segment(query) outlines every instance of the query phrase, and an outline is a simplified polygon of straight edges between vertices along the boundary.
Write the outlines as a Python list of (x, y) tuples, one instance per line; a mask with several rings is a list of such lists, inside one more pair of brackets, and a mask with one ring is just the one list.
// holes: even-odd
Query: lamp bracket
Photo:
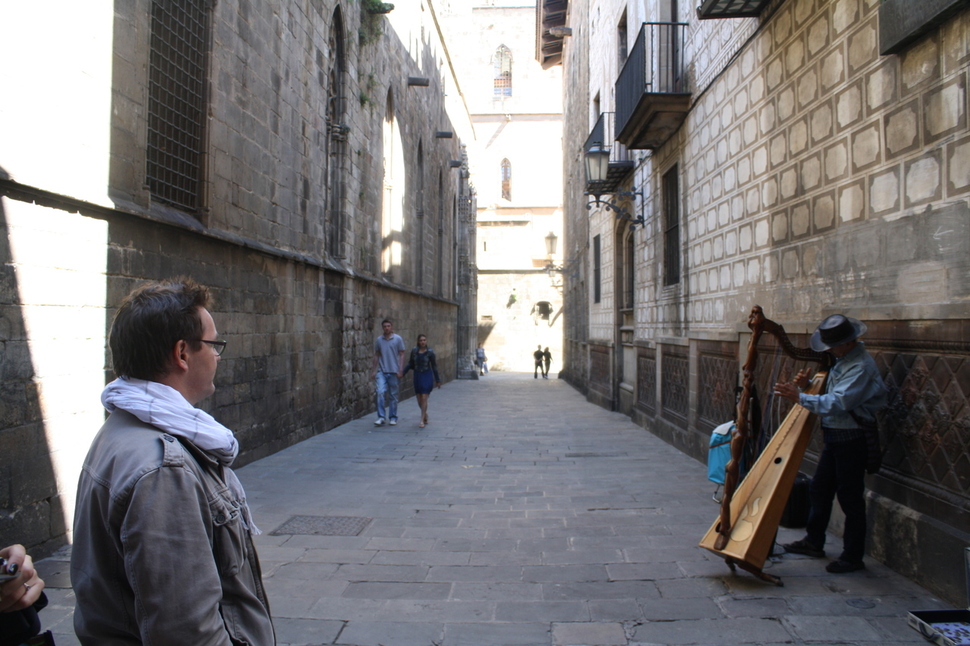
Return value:
[(642, 212), (635, 217), (631, 216), (626, 210), (611, 201), (602, 200), (601, 197), (606, 194), (613, 197), (610, 199), (621, 198), (627, 198), (635, 200), (638, 196), (643, 201), (643, 194), (639, 191), (623, 191), (611, 193), (599, 193), (585, 192), (584, 195), (594, 197), (594, 201), (587, 203), (587, 209), (591, 210), (595, 207), (604, 207), (614, 212), (615, 216), (620, 220), (630, 222), (632, 228), (637, 225), (644, 226), (645, 222)]

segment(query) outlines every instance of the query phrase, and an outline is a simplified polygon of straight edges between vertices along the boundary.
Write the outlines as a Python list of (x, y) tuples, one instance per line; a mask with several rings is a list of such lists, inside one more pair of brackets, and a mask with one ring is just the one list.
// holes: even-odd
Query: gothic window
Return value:
[(149, 72), (147, 166), (146, 171), (147, 183), (153, 199), (190, 212), (197, 212), (203, 207), (203, 181), (206, 110), (207, 45), (209, 34), (208, 2), (201, 0), (153, 0), (152, 4)]
[(328, 42), (330, 55), (327, 76), (327, 94), (326, 117), (327, 134), (324, 162), (327, 166), (324, 176), (327, 182), (325, 211), (326, 223), (325, 231), (327, 252), (334, 257), (343, 257), (342, 235), (345, 227), (342, 202), (343, 194), (343, 177), (342, 168), (347, 138), (347, 129), (343, 121), (344, 94), (343, 89), (345, 67), (342, 16), (339, 7), (334, 11)]
[(496, 51), (494, 61), (493, 100), (499, 100), (512, 96), (512, 57), (511, 50), (502, 44)]
[(424, 267), (425, 229), (425, 212), (424, 165), (423, 142), (419, 141), (417, 152), (417, 202), (415, 212), (415, 233), (416, 237), (414, 249), (415, 263), (415, 287), (419, 290), (424, 290)]
[(443, 295), (444, 263), (445, 254), (444, 243), (444, 226), (445, 208), (443, 178), (440, 169), (438, 176), (437, 203), (437, 241), (435, 257), (435, 294), (440, 297)]
[(386, 113), (383, 125), (383, 187), (381, 233), (381, 272), (391, 280), (400, 281), (403, 255), (402, 237), (404, 218), (404, 189), (406, 183), (403, 147), (400, 129), (395, 113), (393, 94), (390, 90), (387, 97)]
[(507, 158), (502, 160), (501, 165), (501, 195), (503, 199), (511, 201), (511, 175), (512, 177), (511, 164)]

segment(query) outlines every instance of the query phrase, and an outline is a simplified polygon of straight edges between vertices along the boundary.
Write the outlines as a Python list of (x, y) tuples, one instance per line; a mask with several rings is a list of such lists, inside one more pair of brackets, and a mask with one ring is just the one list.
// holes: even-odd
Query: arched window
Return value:
[(496, 51), (494, 56), (493, 99), (499, 100), (512, 96), (512, 57), (511, 50), (502, 44)]
[(415, 238), (414, 249), (415, 271), (415, 288), (424, 291), (424, 260), (425, 238), (425, 190), (423, 142), (419, 141), (417, 151), (417, 202), (415, 210)]
[(324, 162), (327, 166), (324, 175), (326, 179), (325, 230), (327, 252), (332, 256), (339, 258), (344, 256), (342, 243), (345, 224), (343, 214), (343, 177), (342, 168), (347, 138), (347, 128), (343, 122), (344, 95), (343, 86), (345, 65), (342, 18), (339, 7), (334, 11), (328, 43), (330, 52), (327, 76), (327, 94), (326, 117), (327, 135)]
[(443, 295), (444, 261), (445, 256), (444, 249), (444, 217), (445, 213), (444, 208), (444, 189), (443, 178), (441, 170), (439, 168), (438, 178), (437, 197), (437, 241), (435, 257), (436, 266), (435, 269), (435, 286), (434, 293), (440, 297)]
[(512, 177), (511, 164), (507, 158), (502, 160), (501, 165), (501, 195), (503, 199), (511, 201), (511, 175)]
[(402, 236), (404, 219), (404, 188), (406, 184), (406, 173), (400, 129), (395, 114), (393, 92), (388, 90), (385, 119), (383, 125), (383, 188), (381, 238), (381, 271), (388, 278), (395, 281), (400, 281), (403, 255)]

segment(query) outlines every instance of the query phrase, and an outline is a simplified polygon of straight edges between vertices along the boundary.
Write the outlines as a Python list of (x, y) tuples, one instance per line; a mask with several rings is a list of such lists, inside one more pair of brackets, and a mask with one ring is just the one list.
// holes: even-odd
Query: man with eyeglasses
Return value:
[(109, 340), (116, 379), (105, 387), (101, 400), (110, 415), (90, 446), (79, 481), (70, 576), (76, 594), (75, 631), (82, 644), (146, 644), (167, 645), (204, 644), (272, 646), (276, 641), (252, 534), (257, 533), (241, 483), (229, 467), (239, 450), (233, 433), (195, 405), (215, 391), (214, 376), (226, 342), (218, 339), (207, 288), (187, 278), (144, 284), (126, 297), (113, 320)]

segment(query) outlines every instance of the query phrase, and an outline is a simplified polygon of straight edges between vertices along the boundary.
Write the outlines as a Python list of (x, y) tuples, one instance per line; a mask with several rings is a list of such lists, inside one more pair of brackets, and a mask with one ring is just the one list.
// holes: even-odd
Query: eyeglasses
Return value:
[(217, 356), (221, 356), (223, 353), (227, 345), (227, 341), (223, 340), (212, 340), (198, 339), (197, 341), (210, 345)]

